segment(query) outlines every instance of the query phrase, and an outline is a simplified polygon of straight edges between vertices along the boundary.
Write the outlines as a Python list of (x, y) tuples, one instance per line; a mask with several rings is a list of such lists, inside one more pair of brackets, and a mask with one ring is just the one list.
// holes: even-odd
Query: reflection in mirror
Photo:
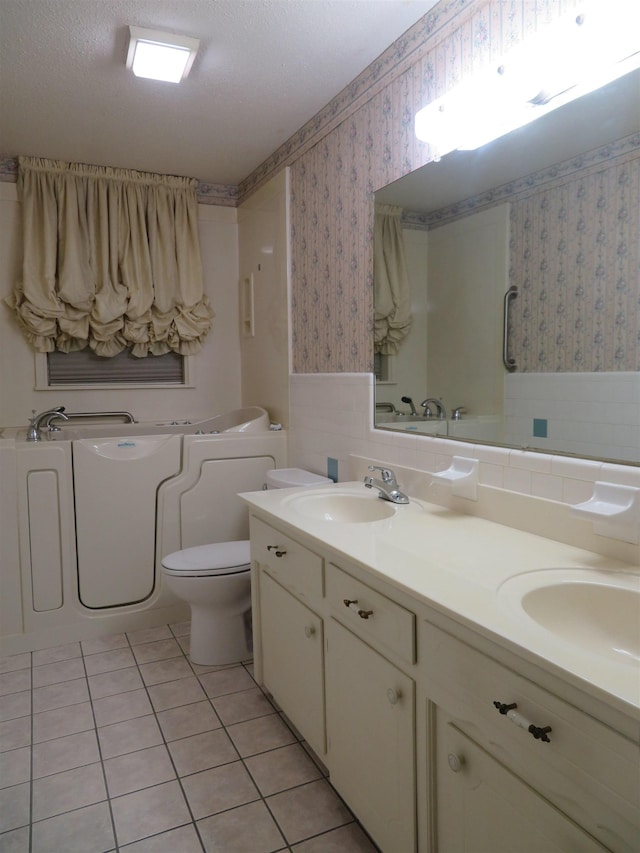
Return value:
[[(412, 327), (395, 354), (376, 356), (376, 426), (631, 463), (640, 463), (640, 82), (640, 70), (633, 73), (475, 151), (455, 151), (376, 192), (375, 203), (402, 207), (404, 250), (411, 285)], [(448, 417), (441, 419), (419, 406), (428, 397), (441, 399)], [(411, 397), (420, 418), (412, 415), (402, 397)]]

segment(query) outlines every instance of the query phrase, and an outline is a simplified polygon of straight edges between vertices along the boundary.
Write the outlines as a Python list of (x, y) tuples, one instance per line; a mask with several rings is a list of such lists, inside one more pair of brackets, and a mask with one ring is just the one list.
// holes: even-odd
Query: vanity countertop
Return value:
[(353, 561), (372, 575), (433, 609), (559, 676), (585, 693), (636, 719), (640, 704), (640, 663), (633, 659), (616, 661), (589, 651), (537, 625), (505, 592), (504, 583), (516, 575), (554, 569), (589, 571), (590, 580), (604, 582), (614, 574), (622, 583), (640, 590), (640, 567), (425, 501), (412, 499), (408, 506), (394, 506), (393, 516), (373, 522), (348, 523), (311, 517), (296, 507), (296, 498), (321, 493), (352, 495), (378, 502), (377, 495), (358, 482), (313, 489), (268, 490), (241, 494), (252, 512), (294, 536), (298, 531), (312, 548), (314, 540), (326, 552)]

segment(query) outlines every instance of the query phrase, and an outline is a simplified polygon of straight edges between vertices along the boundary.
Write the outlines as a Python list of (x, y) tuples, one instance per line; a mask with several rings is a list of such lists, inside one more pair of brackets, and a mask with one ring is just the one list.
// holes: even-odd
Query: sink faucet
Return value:
[(420, 405), (424, 408), (425, 416), (430, 417), (434, 414), (429, 406), (433, 405), (436, 409), (436, 416), (440, 419), (446, 419), (447, 415), (446, 410), (441, 400), (434, 398), (426, 398)]
[(369, 466), (369, 472), (379, 471), (381, 475), (381, 480), (367, 475), (364, 479), (364, 484), (366, 488), (377, 488), (381, 499), (387, 500), (397, 504), (409, 504), (409, 498), (399, 490), (395, 475), (392, 470), (378, 466)]
[(68, 417), (64, 413), (65, 409), (64, 405), (44, 411), (38, 414), (32, 409), (32, 417), (29, 423), (26, 440), (30, 442), (36, 442), (41, 440), (41, 434), (40, 432), (42, 424), (46, 419), (55, 416), (67, 421)]

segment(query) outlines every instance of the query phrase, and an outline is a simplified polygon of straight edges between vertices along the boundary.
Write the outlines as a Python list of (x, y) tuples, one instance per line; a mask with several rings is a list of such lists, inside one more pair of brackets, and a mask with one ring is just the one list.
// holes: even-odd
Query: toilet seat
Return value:
[(250, 571), (250, 542), (245, 540), (217, 543), (192, 547), (177, 551), (162, 558), (161, 562), (164, 569), (170, 574), (184, 576), (210, 576), (234, 574)]

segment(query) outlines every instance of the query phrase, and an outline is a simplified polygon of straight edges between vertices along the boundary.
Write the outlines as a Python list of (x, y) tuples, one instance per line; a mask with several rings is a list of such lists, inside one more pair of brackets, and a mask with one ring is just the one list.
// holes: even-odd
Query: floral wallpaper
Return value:
[[(529, 31), (575, 6), (574, 2), (519, 0), (501, 2), (440, 3), (419, 25), (421, 44), (414, 43), (408, 67), (398, 66), (397, 73), (363, 102), (292, 164), (292, 324), (294, 372), (364, 372), (372, 369), (372, 245), (373, 191), (431, 160), (429, 149), (413, 137), (413, 114), (475, 68), (497, 57)], [(513, 212), (514, 253), (520, 256), (511, 274), (522, 281), (515, 345), (522, 353), (522, 370), (535, 371), (639, 370), (640, 352), (638, 274), (638, 155), (564, 185), (565, 200), (551, 203), (544, 190), (518, 203)], [(544, 245), (561, 234), (562, 258), (552, 266), (545, 262)], [(587, 215), (587, 197), (596, 197), (597, 216)], [(613, 224), (615, 239), (602, 237)], [(569, 300), (571, 286), (576, 290), (576, 303)], [(575, 285), (570, 268), (574, 261), (577, 268)]]

